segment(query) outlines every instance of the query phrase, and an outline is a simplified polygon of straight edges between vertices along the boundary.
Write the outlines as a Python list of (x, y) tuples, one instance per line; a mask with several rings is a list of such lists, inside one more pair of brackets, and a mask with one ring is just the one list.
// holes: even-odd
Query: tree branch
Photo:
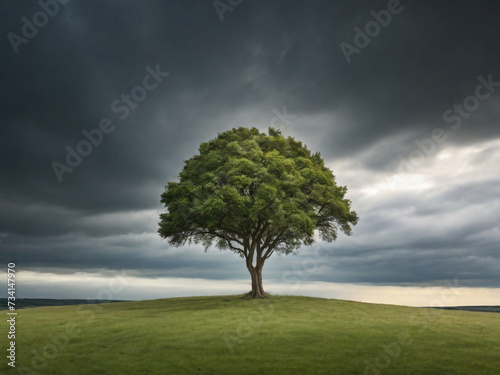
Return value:
[(199, 231), (194, 231), (193, 235), (207, 235), (211, 237), (211, 239), (218, 238), (225, 240), (228, 246), (233, 250), (238, 252), (243, 255), (245, 255), (245, 251), (242, 249), (238, 247), (233, 246), (230, 241), (235, 241), (243, 245), (242, 241), (236, 240), (235, 240), (231, 237), (227, 237), (219, 233), (206, 231), (201, 231), (197, 230)]

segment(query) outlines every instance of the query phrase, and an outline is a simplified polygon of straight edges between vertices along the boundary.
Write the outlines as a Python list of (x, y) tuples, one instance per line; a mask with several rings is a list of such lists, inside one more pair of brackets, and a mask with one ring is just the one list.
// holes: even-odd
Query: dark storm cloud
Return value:
[(81, 236), (73, 234), (62, 236), (54, 236), (42, 239), (32, 236), (9, 236), (9, 244), (10, 253), (4, 252), (0, 254), (0, 262), (15, 262), (21, 265), (24, 270), (40, 271), (61, 274), (71, 274), (77, 272), (100, 272), (104, 270), (126, 270), (127, 275), (142, 277), (179, 277), (188, 278), (192, 277), (219, 280), (239, 278), (245, 275), (245, 265), (237, 255), (212, 249), (210, 255), (205, 254), (200, 246), (182, 250), (169, 248), (165, 241), (161, 240), (154, 235), (142, 233), (137, 234), (115, 235), (111, 230), (108, 237), (101, 237)]
[[(285, 108), (296, 117), (284, 129), (284, 134), (294, 134), (329, 161), (356, 160), (359, 171), (351, 180), (359, 191), (379, 173), (397, 172), (399, 162), (417, 148), (414, 140), (430, 138), (435, 127), (447, 130), (446, 147), (465, 146), (499, 137), (498, 89), (492, 85), (489, 98), (478, 100), (478, 105), (454, 132), (450, 130), (453, 123), (443, 121), (443, 114), (475, 93), (481, 77), (499, 82), (498, 54), (495, 47), (500, 37), (498, 22), (500, 5), (492, 1), (401, 1), (399, 11), (360, 53), (351, 55), (349, 64), (339, 46), (342, 42), (354, 45), (355, 26), (363, 30), (373, 18), (372, 11), (387, 10), (388, 1), (244, 1), (220, 20), (211, 2), (70, 1), (15, 54), (7, 33), (23, 34), (21, 16), (30, 20), (41, 7), (36, 3), (2, 3), (0, 17), (3, 34), (2, 50), (1, 137), (0, 231), (11, 234), (0, 246), (11, 251), (28, 268), (69, 270), (125, 267), (160, 274), (228, 279), (240, 274), (232, 260), (200, 254), (174, 252), (163, 242), (150, 243), (140, 236), (145, 233), (155, 236), (160, 193), (167, 182), (175, 179), (185, 160), (195, 154), (199, 144), (230, 128), (242, 125), (263, 129), (275, 121), (275, 111)], [(457, 184), (430, 196), (397, 195), (368, 200), (359, 192), (351, 196), (362, 219), (355, 232), (360, 242), (339, 241), (338, 258), (327, 262), (332, 275), (317, 273), (317, 280), (377, 283), (424, 283), (465, 274), (472, 284), (498, 286), (497, 271), (498, 214), (490, 213), (451, 229), (454, 215), (469, 215), (498, 197), (497, 180), (490, 177), (484, 181)], [(85, 137), (81, 131), (96, 129), (103, 118), (111, 119), (115, 128), (59, 183), (51, 165), (55, 161), (65, 164), (67, 146), (75, 149)], [(110, 105), (142, 84), (145, 76), (156, 67), (170, 74), (122, 120)], [(478, 170), (495, 155), (495, 147), (476, 155), (474, 162)], [(423, 237), (425, 219), (450, 230)], [(279, 262), (289, 257), (271, 262), (269, 275), (277, 279), (284, 268)], [(422, 167), (432, 166), (435, 152), (423, 162)]]

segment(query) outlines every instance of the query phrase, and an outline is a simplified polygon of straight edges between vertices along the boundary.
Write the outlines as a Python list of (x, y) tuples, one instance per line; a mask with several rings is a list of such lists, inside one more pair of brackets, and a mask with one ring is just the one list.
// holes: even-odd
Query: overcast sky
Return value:
[(233, 127), (279, 128), (321, 154), (341, 185), (348, 185), (348, 198), (361, 219), (350, 237), (343, 235), (334, 243), (302, 248), (299, 256), (273, 256), (264, 267), (264, 287), (271, 293), (292, 293), (375, 302), (428, 305), (452, 286), (456, 298), (444, 298), (444, 304), (500, 304), (500, 175), (500, 55), (498, 51), (500, 4), (494, 1), (355, 1), (349, 0), (327, 1), (129, 1), (50, 1), (0, 2), (0, 16), (3, 37), (1, 46), (0, 221), (0, 260), (4, 270), (8, 262), (15, 262), (18, 270), (18, 297), (87, 298), (139, 299), (202, 294), (244, 293), (250, 289), (250, 277), (240, 257), (212, 248), (205, 254), (200, 246), (172, 248), (157, 235), (160, 196), (167, 182), (176, 180), (185, 160), (197, 153), (199, 144)]

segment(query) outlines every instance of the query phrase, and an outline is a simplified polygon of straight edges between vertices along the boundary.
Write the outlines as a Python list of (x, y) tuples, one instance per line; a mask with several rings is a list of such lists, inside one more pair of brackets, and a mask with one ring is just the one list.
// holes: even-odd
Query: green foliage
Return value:
[(169, 182), (160, 200), (169, 211), (160, 215), (159, 232), (161, 236), (169, 239), (171, 245), (179, 246), (191, 240), (203, 243), (206, 249), (213, 244), (222, 249), (231, 249), (244, 258), (253, 244), (263, 249), (268, 249), (267, 256), (274, 251), (289, 253), (301, 246), (312, 244), (314, 231), (318, 230), (322, 239), (328, 241), (336, 240), (338, 229), (349, 235), (358, 218), (355, 212), (350, 210), (350, 200), (343, 198), (348, 188), (336, 185), (332, 171), (327, 168), (319, 153), (312, 153), (300, 142), (291, 137), (285, 138), (278, 129), (269, 128), (269, 135), (260, 132), (255, 128), (249, 129), (240, 127), (220, 134), (214, 139), (199, 146), (199, 154), (186, 161), (178, 182)]

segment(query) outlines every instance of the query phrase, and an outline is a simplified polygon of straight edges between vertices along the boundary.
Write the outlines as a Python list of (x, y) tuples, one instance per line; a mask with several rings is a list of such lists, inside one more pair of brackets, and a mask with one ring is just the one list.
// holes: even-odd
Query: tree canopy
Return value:
[(285, 138), (280, 131), (270, 128), (268, 136), (255, 128), (250, 129), (239, 127), (220, 134), (216, 138), (199, 146), (199, 154), (187, 160), (177, 182), (169, 182), (160, 200), (168, 210), (160, 215), (159, 234), (168, 240), (171, 245), (180, 246), (188, 242), (202, 243), (206, 250), (212, 245), (224, 250), (231, 250), (246, 260), (247, 267), (252, 275), (252, 298), (265, 296), (262, 286), (261, 273), (264, 262), (275, 252), (289, 254), (304, 245), (314, 244), (314, 231), (318, 231), (322, 240), (330, 242), (336, 239), (339, 229), (347, 235), (351, 235), (351, 226), (357, 223), (358, 217), (350, 207), (351, 201), (344, 197), (348, 188), (336, 184), (332, 171), (326, 167), (320, 153), (312, 153), (300, 142), (291, 137)]

